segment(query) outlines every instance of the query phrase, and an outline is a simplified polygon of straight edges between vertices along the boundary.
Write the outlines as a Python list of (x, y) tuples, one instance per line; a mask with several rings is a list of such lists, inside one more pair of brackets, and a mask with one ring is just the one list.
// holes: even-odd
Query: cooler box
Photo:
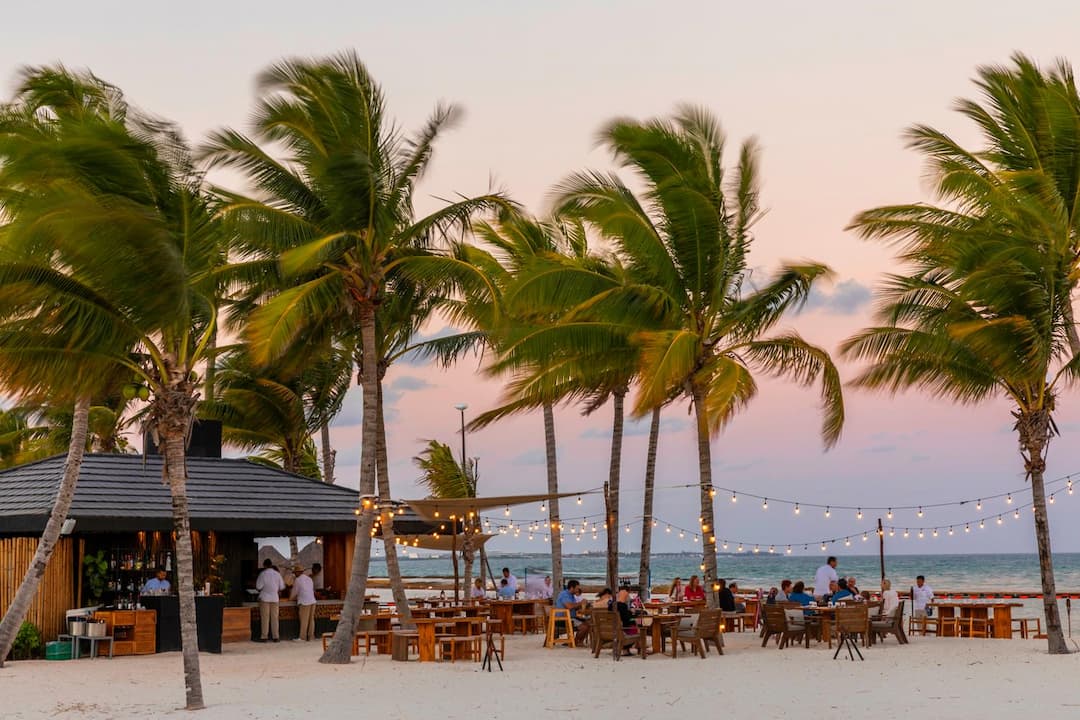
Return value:
[(70, 642), (64, 641), (54, 641), (45, 643), (45, 656), (46, 660), (68, 660), (72, 659), (72, 647)]

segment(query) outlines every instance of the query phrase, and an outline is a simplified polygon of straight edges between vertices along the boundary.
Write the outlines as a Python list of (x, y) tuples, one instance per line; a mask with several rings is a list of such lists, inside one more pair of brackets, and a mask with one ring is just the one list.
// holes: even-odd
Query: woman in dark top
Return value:
[(725, 579), (718, 580), (719, 590), (719, 608), (725, 612), (736, 612), (736, 603), (732, 591), (728, 588)]
[(625, 587), (619, 589), (616, 598), (615, 609), (619, 616), (622, 627), (625, 634), (630, 635), (637, 634), (638, 630), (633, 614), (629, 606), (629, 590)]

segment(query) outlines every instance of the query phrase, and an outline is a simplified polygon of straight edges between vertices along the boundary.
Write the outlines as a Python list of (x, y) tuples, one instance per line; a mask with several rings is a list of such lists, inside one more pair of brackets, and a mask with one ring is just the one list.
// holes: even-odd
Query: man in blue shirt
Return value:
[(502, 578), (500, 582), (500, 586), (497, 592), (498, 599), (513, 599), (515, 596), (515, 590), (510, 585), (506, 578)]
[(566, 609), (570, 610), (571, 621), (575, 630), (575, 642), (581, 645), (589, 631), (589, 625), (577, 617), (577, 610), (585, 605), (585, 601), (580, 598), (582, 591), (578, 580), (570, 580), (567, 584), (565, 589), (561, 591), (555, 600), (554, 607), (558, 609)]
[(155, 595), (166, 594), (171, 590), (171, 583), (166, 579), (167, 573), (163, 567), (158, 567), (156, 571), (156, 577), (149, 580), (145, 583), (140, 592), (145, 595), (157, 594)]

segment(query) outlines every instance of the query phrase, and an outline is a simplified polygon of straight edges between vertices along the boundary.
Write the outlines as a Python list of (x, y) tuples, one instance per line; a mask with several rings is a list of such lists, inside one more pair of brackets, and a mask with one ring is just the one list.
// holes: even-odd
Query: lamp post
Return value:
[[(457, 519), (452, 516), (452, 554), (454, 573), (454, 597), (455, 603), (460, 602), (460, 589), (458, 568), (457, 547)], [(465, 418), (464, 413), (468, 406), (462, 402), (453, 406), (459, 411), (461, 420), (461, 440), (462, 454), (461, 467), (467, 488), (469, 484), (465, 443)], [(464, 518), (462, 518), (462, 526), (466, 527)]]

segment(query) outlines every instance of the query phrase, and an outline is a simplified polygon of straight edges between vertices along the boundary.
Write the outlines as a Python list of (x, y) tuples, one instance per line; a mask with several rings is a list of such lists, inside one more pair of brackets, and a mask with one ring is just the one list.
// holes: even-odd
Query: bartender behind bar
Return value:
[(158, 566), (156, 570), (156, 577), (150, 579), (145, 583), (140, 592), (144, 595), (164, 595), (169, 593), (171, 588), (171, 584), (166, 578), (167, 574), (164, 567)]

